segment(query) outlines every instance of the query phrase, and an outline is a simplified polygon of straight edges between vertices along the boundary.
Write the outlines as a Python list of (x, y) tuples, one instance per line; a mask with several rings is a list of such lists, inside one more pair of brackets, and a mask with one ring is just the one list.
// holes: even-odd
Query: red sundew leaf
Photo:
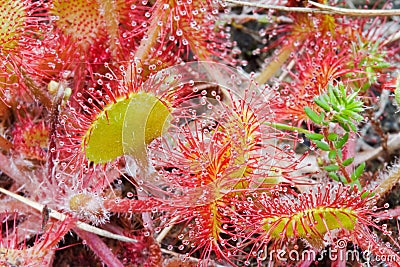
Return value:
[[(259, 224), (257, 231), (249, 231), (248, 237), (243, 240), (254, 245), (252, 250), (257, 251), (263, 247), (263, 244), (268, 244), (271, 240), (278, 248), (285, 243), (300, 238), (305, 238), (313, 248), (317, 249), (323, 247), (323, 241), (335, 245), (334, 235), (339, 238), (350, 236), (355, 244), (360, 244), (357, 236), (363, 235), (363, 240), (380, 246), (371, 230), (367, 230), (369, 226), (379, 231), (384, 231), (385, 229), (374, 222), (374, 212), (376, 207), (373, 206), (375, 197), (370, 193), (365, 197), (365, 191), (358, 192), (357, 187), (332, 186), (328, 184), (325, 188), (319, 187), (316, 192), (314, 190), (297, 196), (281, 197), (266, 194), (257, 199), (255, 205), (248, 205), (244, 207), (238, 206), (238, 209), (246, 208), (246, 214), (251, 223)], [(391, 238), (394, 246), (399, 246), (395, 240)], [(343, 232), (338, 234), (335, 229), (342, 229)], [(242, 230), (246, 233), (246, 228)], [(389, 253), (394, 254), (393, 250)]]
[(146, 75), (181, 62), (184, 60), (191, 60), (214, 61), (218, 59), (228, 63), (236, 64), (231, 52), (232, 48), (231, 42), (228, 39), (229, 35), (225, 34), (223, 29), (216, 26), (219, 12), (217, 3), (208, 0), (200, 2), (196, 1), (188, 2), (171, 1), (167, 3), (164, 1), (156, 1), (149, 15), (148, 27), (145, 39), (144, 37), (134, 55), (142, 65)]
[(41, 40), (37, 40), (36, 36), (44, 36), (48, 31), (49, 27), (46, 23), (42, 23), (46, 20), (45, 12), (46, 10), (43, 6), (43, 1), (32, 1), (28, 0), (20, 1), (1, 0), (0, 3), (0, 88), (0, 97), (4, 102), (8, 103), (16, 101), (20, 99), (32, 101), (32, 96), (36, 97), (46, 105), (50, 104), (48, 97), (39, 85), (45, 75), (45, 69), (38, 68), (36, 64), (44, 55), (41, 48), (42, 44)]
[(46, 151), (48, 146), (49, 128), (47, 124), (44, 120), (34, 122), (28, 118), (25, 118), (15, 125), (12, 132), (13, 136), (13, 142), (15, 151), (22, 153), (26, 158), (39, 160), (43, 161), (46, 159), (47, 155)]
[[(51, 263), (54, 256), (54, 253), (60, 241), (75, 225), (76, 220), (68, 217), (63, 221), (59, 221), (53, 222), (47, 225), (43, 233), (38, 232), (36, 233), (37, 237), (32, 246), (28, 247), (25, 240), (17, 240), (15, 239), (17, 235), (10, 235), (14, 240), (9, 239), (8, 232), (4, 235), (0, 235), (0, 242), (1, 246), (0, 250), (2, 255), (6, 255), (6, 257), (0, 257), (0, 264), (6, 265), (15, 264), (26, 266), (46, 266)], [(16, 233), (20, 231), (18, 223), (16, 220), (18, 216), (14, 216), (13, 226), (9, 228), (14, 227), (13, 231)], [(6, 228), (8, 228), (9, 221), (0, 220), (6, 224)]]
[(57, 17), (54, 21), (55, 25), (63, 31), (65, 35), (72, 35), (72, 42), (78, 42), (79, 46), (87, 49), (89, 45), (94, 43), (97, 37), (105, 33), (104, 15), (100, 13), (100, 8), (97, 1), (88, 1), (90, 2), (76, 0), (70, 1), (58, 0), (54, 0), (49, 11), (50, 15)]

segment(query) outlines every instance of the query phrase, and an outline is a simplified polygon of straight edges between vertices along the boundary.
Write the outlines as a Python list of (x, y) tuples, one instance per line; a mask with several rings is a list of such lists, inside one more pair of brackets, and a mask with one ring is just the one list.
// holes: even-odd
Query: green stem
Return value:
[(282, 130), (295, 131), (306, 134), (310, 134), (314, 132), (305, 129), (293, 126), (280, 123), (269, 122), (265, 122), (265, 124), (272, 127), (276, 129)]
[[(350, 175), (347, 171), (345, 166), (343, 166), (343, 161), (341, 157), (340, 158), (339, 153), (336, 153), (335, 160), (339, 167), (341, 172), (345, 178), (347, 184), (351, 184), (352, 182), (351, 176)], [(333, 142), (328, 139), (328, 137), (329, 133), (328, 128), (324, 127), (322, 130), (323, 136), (324, 134), (324, 139), (326, 140), (331, 150), (337, 150)], [(359, 182), (355, 184), (357, 184), (358, 188), (359, 186)]]

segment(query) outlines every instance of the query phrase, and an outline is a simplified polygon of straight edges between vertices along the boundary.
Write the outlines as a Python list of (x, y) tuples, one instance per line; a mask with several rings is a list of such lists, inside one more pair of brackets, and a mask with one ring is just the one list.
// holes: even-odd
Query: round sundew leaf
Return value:
[(94, 43), (104, 30), (104, 15), (100, 11), (100, 7), (98, 1), (89, 1), (71, 0), (67, 1), (63, 0), (54, 0), (49, 11), (50, 15), (57, 17), (55, 24), (65, 35), (69, 35), (80, 48), (88, 48), (89, 45)]
[(84, 149), (88, 160), (96, 164), (110, 162), (119, 156), (123, 155), (122, 138), (122, 127), (125, 113), (130, 101), (129, 99), (123, 99), (106, 107), (104, 111), (99, 114), (87, 132), (85, 136)]
[(144, 153), (148, 144), (153, 140), (161, 135), (170, 125), (169, 123), (171, 116), (170, 110), (155, 96), (147, 93), (137, 93), (132, 96), (126, 110), (125, 121), (123, 127), (123, 133), (122, 133), (124, 153), (139, 158), (141, 157), (140, 153)]
[(10, 0), (0, 0), (0, 47), (4, 49), (11, 49), (15, 48), (18, 44), (18, 39), (23, 31), (24, 25), (27, 17), (23, 2), (16, 1)]
[[(160, 136), (166, 121), (170, 114), (168, 108), (157, 98), (153, 95), (146, 93), (136, 93), (125, 99), (121, 99), (116, 102), (109, 105), (99, 114), (94, 122), (85, 135), (84, 147), (87, 159), (95, 164), (111, 162), (118, 157), (123, 155), (128, 148), (132, 151), (141, 151), (154, 139)], [(132, 138), (123, 140), (123, 130), (129, 132)]]

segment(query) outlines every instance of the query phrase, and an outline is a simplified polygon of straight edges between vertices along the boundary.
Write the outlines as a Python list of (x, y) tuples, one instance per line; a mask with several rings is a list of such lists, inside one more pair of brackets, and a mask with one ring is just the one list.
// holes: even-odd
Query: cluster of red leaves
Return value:
[[(371, 85), (377, 86), (392, 78), (383, 76), (390, 71), (391, 62), (396, 60), (399, 47), (383, 37), (378, 19), (370, 23), (366, 20), (327, 15), (289, 14), (290, 24), (271, 28), (280, 38), (267, 48), (278, 47), (277, 57), (291, 79), (278, 81), (278, 86), (259, 89), (254, 81), (244, 79), (239, 72), (225, 66), (201, 61), (220, 62), (234, 66), (240, 63), (235, 45), (221, 20), (226, 7), (217, 1), (165, 0), (149, 1), (123, 0), (21, 1), (0, 0), (0, 117), (6, 138), (0, 139), (0, 144), (6, 155), (0, 155), (1, 171), (14, 180), (9, 190), (46, 206), (38, 213), (16, 200), (2, 195), (0, 213), (2, 228), (0, 236), (0, 265), (50, 266), (59, 243), (65, 234), (73, 230), (107, 266), (172, 266), (178, 261), (192, 262), (195, 256), (198, 265), (207, 266), (215, 260), (232, 266), (261, 265), (278, 258), (267, 257), (269, 244), (275, 249), (286, 249), (300, 239), (311, 250), (321, 251), (326, 246), (335, 247), (338, 239), (345, 238), (364, 250), (371, 250), (376, 256), (391, 255), (398, 261), (396, 240), (387, 233), (393, 246), (386, 246), (373, 231), (386, 232), (374, 219), (376, 195), (332, 182), (316, 172), (317, 181), (303, 169), (302, 161), (308, 156), (309, 151), (297, 156), (294, 150), (299, 140), (295, 134), (274, 129), (274, 122), (300, 126), (307, 118), (303, 107), (308, 106), (317, 111), (313, 98), (325, 92), (328, 84), (340, 80), (350, 87), (367, 91)], [(158, 133), (130, 154), (126, 151), (121, 111), (137, 95), (157, 100), (173, 119), (164, 133), (153, 125), (142, 127)], [(83, 222), (95, 225), (119, 235), (134, 238), (136, 242), (118, 245), (112, 252), (103, 240), (78, 228)], [(88, 156), (89, 143), (94, 132), (108, 123), (100, 124), (102, 120), (108, 122), (113, 136), (91, 152), (100, 155)], [(63, 220), (54, 220), (53, 212), (64, 213)], [(135, 103), (134, 112), (143, 109), (144, 103)], [(173, 259), (162, 259), (166, 255), (180, 256)], [(287, 59), (295, 63), (283, 66)], [(288, 5), (298, 5), (293, 0)]]

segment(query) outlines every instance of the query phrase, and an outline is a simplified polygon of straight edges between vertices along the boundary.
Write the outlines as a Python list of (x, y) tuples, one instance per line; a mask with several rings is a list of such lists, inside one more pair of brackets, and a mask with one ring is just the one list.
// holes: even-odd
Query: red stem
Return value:
[(90, 248), (102, 261), (104, 263), (109, 267), (122, 267), (124, 266), (119, 260), (111, 251), (109, 247), (105, 244), (101, 238), (96, 235), (95, 234), (84, 231), (74, 227), (74, 231), (80, 238), (86, 242), (86, 243)]
[(141, 200), (131, 199), (117, 199), (119, 200), (112, 199), (108, 199), (104, 200), (104, 207), (111, 212), (118, 213), (123, 213), (144, 212), (152, 212), (156, 207), (157, 211), (167, 210), (171, 210), (173, 207), (167, 204), (165, 204), (158, 200), (153, 198), (149, 198)]

